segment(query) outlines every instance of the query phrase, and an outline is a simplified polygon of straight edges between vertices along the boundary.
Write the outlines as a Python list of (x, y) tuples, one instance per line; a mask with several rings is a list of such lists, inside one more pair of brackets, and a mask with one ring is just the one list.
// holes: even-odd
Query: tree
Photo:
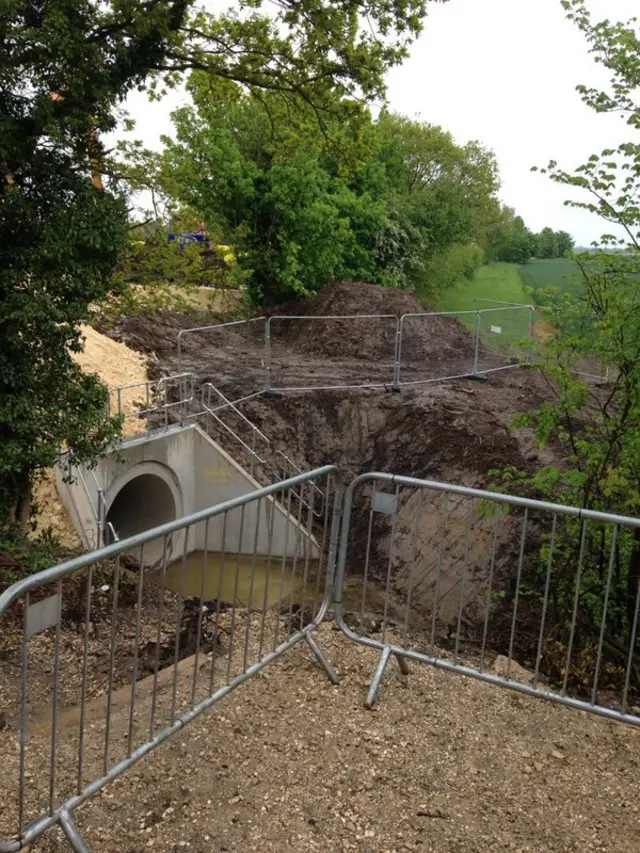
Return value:
[[(547, 171), (555, 182), (585, 191), (586, 199), (567, 203), (591, 211), (616, 226), (624, 236), (603, 235), (603, 246), (623, 250), (586, 253), (577, 257), (584, 285), (583, 294), (556, 297), (552, 336), (540, 352), (540, 365), (555, 399), (520, 421), (534, 426), (541, 446), (553, 442), (563, 454), (562, 465), (543, 468), (529, 481), (545, 498), (612, 513), (636, 515), (640, 512), (640, 145), (637, 136), (640, 129), (640, 109), (636, 98), (640, 85), (640, 34), (635, 21), (626, 24), (594, 23), (583, 0), (569, 0), (562, 5), (585, 34), (595, 56), (612, 74), (612, 89), (608, 92), (579, 87), (584, 101), (598, 112), (618, 111), (625, 117), (633, 139), (590, 159), (571, 174), (552, 163)], [(640, 599), (640, 535), (621, 528), (614, 546), (612, 527), (589, 533), (584, 545), (580, 606), (581, 618), (575, 652), (593, 650), (601, 630), (606, 630), (609, 657), (612, 649), (623, 652), (623, 661), (638, 642), (634, 615)], [(569, 620), (575, 594), (575, 570), (582, 545), (580, 525), (569, 526), (560, 543), (563, 558), (551, 582), (557, 598), (554, 617), (560, 637)], [(576, 375), (586, 359), (608, 368), (610, 381), (606, 388), (595, 387)], [(601, 626), (610, 566), (614, 570), (606, 626)]]
[(494, 220), (488, 236), (488, 259), (510, 263), (525, 264), (538, 252), (538, 238), (526, 226), (523, 219), (511, 208), (503, 206), (499, 215)]
[(118, 284), (112, 275), (129, 229), (122, 176), (112, 172), (98, 135), (116, 127), (118, 105), (132, 88), (149, 86), (153, 97), (178, 84), (183, 74), (197, 68), (206, 74), (212, 89), (231, 80), (257, 97), (264, 92), (276, 93), (283, 103), (302, 100), (322, 124), (339, 91), (366, 99), (383, 94), (385, 69), (402, 60), (412, 39), (419, 33), (426, 10), (425, 0), (371, 0), (367, 2), (303, 0), (282, 0), (273, 7), (258, 0), (215, 14), (200, 9), (190, 0), (52, 0), (4, 0), (0, 14), (3, 58), (0, 67), (0, 336), (0, 522), (25, 524), (29, 513), (29, 494), (34, 472), (55, 462), (60, 445), (67, 441), (77, 459), (90, 462), (116, 434), (118, 425), (104, 416), (106, 391), (96, 377), (84, 376), (68, 354), (82, 347), (80, 324), (89, 318), (91, 304), (104, 300)]
[(565, 257), (573, 252), (575, 246), (575, 242), (572, 236), (568, 232), (562, 231), (558, 231), (556, 234), (558, 257)]
[(540, 232), (538, 239), (538, 257), (542, 259), (551, 259), (559, 257), (559, 248), (557, 238), (555, 233), (551, 228), (547, 227)]
[[(189, 82), (196, 106), (181, 108), (174, 115), (176, 140), (167, 140), (163, 163), (163, 184), (180, 202), (217, 227), (234, 246), (240, 267), (244, 272), (256, 303), (272, 304), (306, 296), (334, 279), (365, 280), (397, 287), (412, 287), (423, 290), (449, 279), (441, 274), (435, 280), (430, 261), (453, 245), (471, 243), (482, 227), (484, 212), (498, 187), (495, 157), (476, 143), (459, 147), (444, 130), (383, 112), (377, 122), (362, 108), (355, 114), (351, 103), (338, 99), (325, 126), (326, 134), (318, 134), (314, 115), (302, 103), (293, 114), (268, 93), (258, 100), (230, 86), (223, 101), (218, 90), (214, 97), (200, 74)], [(465, 266), (479, 254), (470, 250), (464, 256)]]

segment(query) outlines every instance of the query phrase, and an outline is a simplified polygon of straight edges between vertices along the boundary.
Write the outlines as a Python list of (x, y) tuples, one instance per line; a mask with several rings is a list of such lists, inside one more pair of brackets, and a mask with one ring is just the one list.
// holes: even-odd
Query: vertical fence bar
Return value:
[(243, 671), (247, 670), (250, 636), (252, 611), (256, 569), (256, 563), (262, 502), (262, 498), (257, 503), (256, 520), (252, 552), (250, 584), (247, 604), (246, 623), (245, 640), (243, 662)]
[(557, 514), (554, 513), (551, 532), (544, 593), (539, 636), (536, 658), (536, 662), (533, 683), (534, 685), (538, 682), (540, 666), (542, 660), (544, 637), (544, 633), (546, 625), (546, 618), (548, 606), (554, 555), (557, 524)]
[(440, 503), (441, 515), (441, 520), (439, 542), (438, 554), (432, 613), (431, 637), (430, 642), (432, 649), (435, 645), (435, 639), (439, 601), (440, 586), (442, 567), (444, 556), (444, 550), (446, 523), (449, 501), (449, 494), (442, 494)]
[(472, 369), (473, 375), (477, 376), (479, 367), (479, 353), (482, 317), (480, 309), (476, 314), (475, 331), (474, 353), (473, 370)]
[(244, 533), (245, 513), (244, 504), (241, 509), (238, 539), (238, 545), (236, 557), (236, 564), (232, 605), (231, 621), (229, 631), (229, 649), (227, 663), (227, 682), (231, 680), (232, 659), (235, 646), (235, 636), (236, 618), (238, 603), (239, 580)]
[(160, 582), (158, 597), (158, 622), (157, 626), (153, 681), (152, 700), (150, 716), (149, 738), (153, 737), (155, 724), (155, 716), (157, 701), (157, 694), (158, 674), (160, 666), (160, 648), (162, 637), (162, 626), (164, 615), (164, 601), (165, 593), (166, 573), (168, 558), (168, 538), (165, 534), (163, 538), (163, 545)]
[(264, 392), (270, 392), (272, 385), (271, 343), (271, 317), (269, 317), (266, 322), (265, 327), (265, 383)]
[[(262, 659), (266, 622), (266, 616), (269, 603), (268, 599), (271, 575), (272, 557), (272, 549), (276, 508), (276, 496), (274, 495), (265, 505), (266, 511), (269, 515), (266, 567), (266, 571), (261, 620), (261, 629), (258, 653), (258, 659)], [(282, 495), (284, 500), (284, 491)]]
[[(278, 637), (280, 629), (280, 619), (282, 607), (282, 601), (286, 568), (287, 555), (289, 544), (289, 522), (285, 526), (285, 537), (281, 567), (278, 600), (275, 617), (275, 625), (274, 629), (272, 651), (276, 650), (278, 643)], [(291, 498), (292, 490), (290, 486), (287, 490), (287, 502), (286, 517), (288, 522), (291, 516)]]
[[(224, 512), (223, 519), (220, 557), (218, 569), (218, 583), (216, 597), (216, 608), (214, 628), (214, 638), (219, 637), (220, 626), (221, 602), (226, 556), (226, 544), (228, 511)], [(212, 661), (209, 690), (210, 695), (213, 694), (215, 685), (216, 659), (216, 647), (214, 642), (214, 648), (212, 656)]]
[(84, 752), (86, 721), (86, 701), (88, 681), (89, 628), (91, 617), (91, 603), (93, 576), (93, 564), (91, 564), (87, 573), (85, 603), (85, 625), (84, 623), (82, 678), (80, 708), (80, 729), (79, 736), (77, 794), (81, 793), (83, 786)]
[[(191, 702), (192, 707), (194, 706), (196, 697), (198, 673), (199, 669), (199, 657), (202, 635), (202, 631), (204, 611), (205, 581), (208, 570), (208, 562), (209, 548), (208, 544), (209, 532), (209, 519), (207, 518), (205, 522), (204, 533), (204, 549), (201, 567), (200, 592), (199, 601), (197, 627), (196, 648), (194, 662), (194, 668), (192, 685)], [(217, 641), (214, 636), (212, 654), (215, 654), (215, 645)]]
[(400, 390), (400, 373), (401, 369), (402, 341), (403, 328), (404, 314), (397, 321), (395, 341), (394, 362), (392, 388), (395, 392)]
[(53, 690), (51, 718), (51, 772), (49, 778), (49, 814), (53, 814), (55, 805), (56, 785), (56, 774), (58, 755), (58, 704), (60, 697), (60, 635), (62, 619), (62, 580), (58, 580), (56, 593), (58, 597), (56, 625), (55, 656), (53, 667)]
[(626, 713), (628, 705), (628, 696), (632, 671), (633, 667), (634, 653), (636, 645), (639, 619), (640, 609), (640, 583), (638, 583), (636, 597), (635, 606), (630, 635), (629, 644), (629, 651), (622, 701), (622, 707), (623, 713)]
[(180, 659), (180, 640), (183, 616), (184, 612), (184, 603), (185, 581), (189, 534), (190, 528), (188, 525), (184, 531), (184, 541), (182, 558), (180, 564), (179, 597), (177, 612), (175, 638), (172, 694), (171, 709), (171, 715), (170, 719), (172, 726), (175, 721), (177, 702), (178, 674), (178, 666)]
[(300, 536), (302, 527), (302, 511), (304, 495), (302, 488), (298, 497), (298, 509), (296, 521), (296, 531), (293, 552), (293, 557), (291, 575), (288, 621), (287, 629), (290, 633), (293, 620), (293, 608), (295, 593), (295, 585), (299, 551)]
[(492, 540), (492, 548), (486, 598), (486, 609), (483, 630), (480, 660), (480, 670), (484, 669), (484, 660), (485, 656), (492, 597), (492, 590), (496, 556), (499, 522), (501, 520), (502, 508), (498, 507), (495, 515), (494, 528)]
[[(323, 521), (316, 580), (313, 603), (313, 611), (315, 615), (318, 609), (320, 596), (320, 587), (322, 580), (323, 565), (325, 562), (325, 553), (327, 545), (327, 534), (331, 539), (331, 534), (329, 530), (329, 510), (331, 486), (331, 475), (328, 476), (322, 501)], [(325, 593), (327, 584), (330, 583), (329, 574), (330, 569), (327, 556), (326, 568), (325, 587)], [(334, 501), (338, 500), (337, 494), (334, 493)]]
[(576, 628), (580, 597), (580, 589), (582, 577), (583, 564), (586, 545), (587, 530), (588, 524), (586, 518), (582, 523), (579, 559), (576, 573), (574, 601), (570, 633), (562, 689), (562, 696), (566, 695), (567, 689)]
[(383, 620), (382, 631), (382, 643), (384, 644), (386, 640), (388, 610), (391, 588), (391, 574), (395, 553), (395, 545), (396, 547), (395, 537), (398, 513), (399, 493), (399, 485), (396, 485), (395, 494), (395, 504), (392, 518), (390, 538), (385, 591)]
[(23, 627), (21, 654), (21, 701), (20, 724), (19, 794), (18, 817), (18, 835), (21, 837), (25, 820), (26, 753), (27, 743), (28, 713), (28, 704), (27, 700), (28, 688), (28, 614), (30, 603), (30, 594), (27, 590), (24, 600)]
[(134, 724), (138, 668), (143, 594), (144, 572), (144, 544), (140, 548), (138, 576), (136, 608), (135, 628), (134, 651), (132, 671), (130, 704), (129, 723), (127, 747), (127, 757), (131, 756), (133, 746)]
[(105, 734), (104, 760), (103, 769), (104, 774), (108, 773), (109, 755), (109, 750), (111, 726), (111, 714), (114, 674), (114, 663), (116, 643), (118, 594), (119, 589), (120, 569), (120, 554), (116, 558), (113, 579), (113, 588), (112, 607), (111, 630), (110, 653), (108, 688)]
[(617, 542), (618, 527), (615, 525), (613, 531), (612, 540), (603, 607), (601, 619), (601, 627), (598, 645), (597, 658), (591, 700), (591, 704), (595, 705), (597, 699), (598, 687), (602, 658), (602, 653), (605, 637), (605, 633), (611, 584), (615, 560), (615, 553)]
[[(311, 481), (310, 486), (310, 493), (307, 511), (307, 522), (306, 531), (304, 539), (304, 555), (303, 584), (300, 605), (300, 631), (304, 626), (304, 616), (306, 605), (308, 577), (309, 573), (310, 554), (313, 532), (313, 517), (314, 513), (313, 509), (315, 500), (315, 481)], [(315, 619), (316, 613), (314, 608), (312, 612)]]
[(530, 306), (530, 327), (529, 334), (531, 343), (528, 358), (528, 362), (531, 366), (535, 363), (536, 357), (536, 325), (537, 319), (536, 314), (536, 310), (534, 306)]
[(457, 657), (459, 653), (461, 627), (464, 603), (464, 595), (466, 581), (468, 570), (470, 539), (472, 520), (475, 510), (475, 502), (471, 500), (467, 516), (467, 520), (465, 537), (464, 558), (460, 588), (460, 593), (457, 617), (456, 634), (454, 649), (454, 653)]
[(516, 588), (514, 598), (513, 612), (507, 663), (507, 669), (506, 678), (510, 677), (511, 664), (513, 656), (517, 618), (517, 614), (520, 596), (521, 585), (525, 548), (529, 509), (525, 507), (522, 530), (516, 581)]
[(365, 606), (366, 597), (368, 582), (370, 558), (374, 511), (373, 508), (373, 496), (375, 493), (375, 486), (372, 495), (369, 512), (368, 529), (365, 552), (365, 562), (364, 566), (360, 616), (361, 624), (364, 622)]

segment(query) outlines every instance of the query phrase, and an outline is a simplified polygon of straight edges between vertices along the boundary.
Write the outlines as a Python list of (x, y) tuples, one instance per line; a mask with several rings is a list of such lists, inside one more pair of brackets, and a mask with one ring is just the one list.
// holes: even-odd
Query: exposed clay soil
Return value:
[[(146, 382), (146, 357), (123, 344), (104, 335), (86, 325), (82, 330), (84, 341), (84, 350), (71, 355), (86, 373), (95, 373), (110, 387)], [(35, 523), (37, 533), (50, 529), (63, 546), (70, 549), (79, 549), (81, 542), (58, 495), (55, 470), (49, 469), (43, 472), (34, 489), (34, 497), (37, 508)], [(124, 413), (129, 414), (138, 408), (138, 401), (145, 396), (139, 389), (132, 389), (121, 394), (121, 402)], [(125, 422), (123, 431), (126, 436), (146, 430), (146, 422), (130, 417)]]
[[(380, 471), (477, 487), (487, 486), (490, 471), (510, 466), (529, 471), (554, 458), (553, 451), (539, 452), (530, 431), (510, 428), (516, 415), (547, 400), (550, 391), (538, 373), (525, 368), (491, 372), (481, 381), (460, 379), (402, 388), (402, 393), (392, 393), (389, 385), (382, 389), (295, 391), (245, 401), (241, 410), (271, 440), (269, 451), (281, 450), (303, 471), (325, 464), (337, 464), (347, 481), (366, 471)], [(272, 386), (285, 387), (391, 382), (396, 316), (424, 310), (412, 294), (364, 284), (339, 284), (324, 289), (313, 301), (285, 308), (286, 315), (320, 316), (324, 313), (393, 315), (386, 329), (383, 321), (349, 320), (272, 321)], [(135, 318), (122, 321), (111, 333), (153, 358), (153, 375), (193, 371), (198, 385), (211, 382), (233, 400), (264, 387), (264, 326), (261, 322), (183, 336), (181, 361), (177, 356), (177, 332), (193, 325), (193, 319), (167, 315), (154, 319)], [(402, 375), (405, 380), (470, 372), (473, 361), (473, 336), (455, 319), (438, 317), (408, 325)], [(419, 581), (412, 605), (427, 619), (433, 606), (436, 569), (433, 554), (439, 539), (438, 502), (428, 501), (424, 509), (416, 559), (412, 536), (418, 507), (411, 497), (400, 502), (393, 568), (394, 588), (402, 602), (407, 590), (409, 564), (418, 560)], [(460, 586), (467, 507), (453, 500), (447, 510), (446, 554), (437, 571), (447, 580), (440, 592), (439, 615), (445, 627), (459, 608), (454, 591)], [(477, 524), (477, 548), (470, 553), (477, 562), (478, 584), (467, 583), (463, 610), (471, 620), (486, 595), (486, 561), (492, 523), (488, 519)], [(389, 519), (376, 515), (370, 556), (373, 577), (384, 584), (389, 550)], [(495, 582), (506, 583), (518, 557), (514, 523), (508, 520), (500, 530)], [(366, 551), (368, 507), (356, 505), (352, 530), (352, 549), (356, 555)], [(250, 463), (239, 443), (220, 427), (200, 421), (235, 457)], [(251, 430), (230, 412), (223, 418), (249, 444)], [(482, 352), (480, 368), (505, 365), (504, 354)], [(363, 567), (352, 564), (351, 571), (358, 573)]]

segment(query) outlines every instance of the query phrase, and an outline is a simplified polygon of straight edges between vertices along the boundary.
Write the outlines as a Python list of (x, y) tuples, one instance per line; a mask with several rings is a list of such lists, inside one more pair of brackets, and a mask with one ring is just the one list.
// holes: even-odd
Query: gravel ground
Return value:
[[(342, 676), (337, 688), (327, 681), (304, 644), (297, 647), (202, 716), (77, 812), (77, 820), (92, 853), (154, 851), (265, 851), (354, 851), (381, 853), (411, 850), (438, 853), (601, 851), (632, 853), (640, 849), (640, 731), (414, 664), (408, 679), (390, 666), (377, 711), (366, 712), (362, 704), (377, 658), (373, 651), (353, 645), (327, 623), (319, 629), (319, 641)], [(54, 831), (31, 848), (42, 853), (67, 849)], [(127, 708), (117, 708), (111, 728), (122, 740), (129, 723)], [(15, 745), (4, 731), (4, 765), (14, 763)], [(188, 692), (192, 676), (182, 673), (181, 690)], [(87, 774), (99, 754), (87, 754)]]

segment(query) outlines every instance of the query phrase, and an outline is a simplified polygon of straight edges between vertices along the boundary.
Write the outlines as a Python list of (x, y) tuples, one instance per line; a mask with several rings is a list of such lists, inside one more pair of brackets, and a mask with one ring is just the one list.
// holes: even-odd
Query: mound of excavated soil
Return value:
[[(419, 314), (423, 316), (406, 318), (403, 336), (403, 353), (407, 358), (441, 360), (473, 356), (473, 336), (455, 317), (425, 316), (428, 311), (414, 295), (406, 291), (358, 282), (342, 282), (326, 286), (313, 298), (297, 305), (289, 306), (280, 313), (305, 317), (328, 318), (303, 321), (272, 323), (272, 329), (275, 337), (281, 336), (292, 348), (329, 357), (347, 357), (376, 360), (393, 358), (396, 340), (396, 318), (409, 314)], [(368, 319), (366, 315), (388, 315), (388, 319)], [(355, 316), (356, 319), (336, 319)]]

